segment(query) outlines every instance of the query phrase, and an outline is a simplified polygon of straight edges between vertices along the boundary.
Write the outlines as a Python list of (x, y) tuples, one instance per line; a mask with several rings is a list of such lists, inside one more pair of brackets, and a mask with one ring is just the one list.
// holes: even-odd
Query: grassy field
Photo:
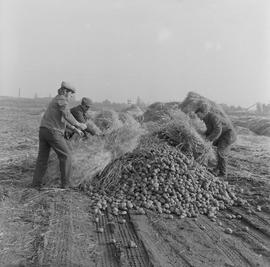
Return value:
[[(78, 190), (61, 190), (57, 188), (59, 181), (58, 176), (53, 177), (54, 183), (39, 192), (29, 187), (31, 182), (38, 149), (38, 131), (40, 115), (48, 103), (48, 99), (9, 99), (0, 99), (0, 143), (0, 266), (119, 266), (119, 254), (116, 246), (111, 244), (112, 237), (123, 244), (120, 257), (125, 258), (123, 266), (270, 266), (270, 173), (269, 169), (270, 155), (270, 137), (251, 135), (247, 132), (238, 135), (238, 140), (233, 146), (229, 161), (229, 174), (226, 182), (242, 189), (239, 194), (246, 200), (246, 207), (234, 207), (219, 213), (216, 221), (212, 221), (207, 217), (202, 215), (197, 218), (176, 218), (169, 220), (164, 216), (149, 211), (144, 215), (129, 214), (125, 216), (127, 224), (121, 224), (120, 218), (114, 218), (116, 225), (116, 234), (114, 235), (106, 228), (109, 218), (105, 215), (99, 215), (99, 223), (95, 222), (96, 216), (93, 209), (93, 200), (86, 194)], [(89, 157), (75, 157), (74, 162), (75, 174), (83, 176), (91, 175), (92, 166), (96, 164), (103, 166), (110, 160), (111, 155), (104, 156), (104, 147), (105, 141), (101, 138), (92, 138), (85, 143), (82, 141), (74, 147), (74, 155), (89, 155)], [(47, 176), (51, 178), (55, 173), (55, 162), (53, 154)], [(130, 249), (128, 243), (133, 240), (137, 243), (137, 248)], [(232, 229), (232, 235), (225, 232), (226, 228)], [(98, 233), (97, 229), (104, 227), (104, 233)]]

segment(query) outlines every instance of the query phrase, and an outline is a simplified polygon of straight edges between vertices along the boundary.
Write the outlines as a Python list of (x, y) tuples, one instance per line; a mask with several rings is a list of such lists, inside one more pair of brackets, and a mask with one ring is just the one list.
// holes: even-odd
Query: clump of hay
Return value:
[(209, 107), (211, 112), (213, 112), (220, 115), (225, 118), (228, 118), (227, 114), (225, 112), (221, 106), (213, 101), (208, 99), (205, 97), (198, 94), (194, 92), (189, 92), (187, 96), (181, 104), (180, 106), (181, 110), (185, 113), (188, 113), (195, 112), (199, 107), (202, 103), (206, 103)]
[(162, 122), (170, 120), (171, 118), (169, 110), (170, 110), (165, 104), (160, 102), (156, 102), (156, 103), (151, 104), (147, 109), (143, 115), (143, 120), (144, 122), (155, 121)]
[[(98, 164), (99, 161), (95, 162), (94, 160), (92, 163), (93, 167), (91, 169), (95, 171), (90, 175), (86, 175), (83, 172), (77, 179), (81, 181), (78, 186), (84, 190), (91, 187), (93, 179), (97, 176), (107, 168), (113, 164), (116, 164), (113, 166), (117, 166), (116, 162), (120, 162), (119, 159), (136, 148), (142, 135), (145, 134), (145, 130), (142, 128), (138, 122), (128, 115), (123, 125), (119, 128), (113, 131), (102, 138), (103, 144), (99, 143), (97, 146), (97, 150), (96, 155), (94, 159), (98, 159), (103, 157), (102, 163)], [(83, 154), (88, 154), (92, 151), (87, 152), (83, 148)], [(87, 169), (86, 165), (81, 167), (81, 170)], [(81, 165), (80, 161), (77, 165)], [(85, 177), (84, 179), (79, 177)]]
[(109, 163), (112, 159), (112, 153), (105, 148), (106, 142), (100, 138), (97, 137), (85, 140), (78, 143), (77, 144), (76, 148), (73, 149), (73, 168), (72, 187), (79, 187), (83, 186), (84, 187), (88, 186), (91, 182), (94, 176), (103, 170)]
[(123, 125), (123, 126), (115, 130), (109, 134), (105, 136), (105, 148), (111, 152), (113, 156), (113, 158), (116, 158), (126, 153), (131, 151), (137, 146), (140, 136), (142, 136), (145, 132), (145, 131), (140, 125), (138, 122), (128, 115), (125, 116), (126, 120)]
[(152, 121), (148, 121), (148, 122), (143, 124), (144, 129), (148, 132), (151, 133), (158, 131), (160, 129), (161, 123)]
[(89, 130), (92, 135), (101, 135), (102, 133), (102, 132), (96, 124), (90, 119), (88, 119), (86, 125), (87, 125), (87, 129)]
[(171, 102), (164, 103), (164, 106), (170, 110), (172, 111), (175, 110), (179, 110), (181, 107), (181, 102), (173, 101)]
[[(132, 151), (138, 144), (140, 136), (145, 133), (145, 131), (136, 120), (132, 119), (128, 120), (120, 127), (103, 136), (94, 136), (88, 139), (73, 138), (69, 143), (71, 147), (73, 160), (72, 159), (73, 173), (71, 183), (73, 187), (88, 188), (91, 184), (93, 178), (99, 173), (112, 161), (126, 153)], [(59, 163), (56, 155), (52, 152), (46, 177), (44, 180), (45, 186), (57, 186), (60, 182), (60, 178)]]
[(140, 126), (138, 122), (130, 113), (126, 112), (120, 112), (118, 116), (120, 121), (124, 124), (122, 125), (129, 125), (137, 127), (141, 127)]
[(113, 131), (121, 127), (122, 125), (121, 121), (119, 120), (117, 112), (113, 110), (101, 110), (95, 117), (94, 122), (99, 129), (105, 134), (111, 133)]
[(180, 108), (181, 103), (179, 102), (168, 102), (166, 103), (156, 102), (152, 104), (151, 104), (144, 113), (142, 117), (143, 117), (143, 122), (149, 122), (151, 121), (161, 123), (166, 122), (172, 118), (171, 113), (176, 111), (181, 109)]
[(95, 117), (97, 116), (99, 112), (94, 110), (89, 109), (86, 113), (86, 117), (89, 121), (90, 120), (94, 121)]
[[(82, 184), (86, 181), (88, 182), (111, 161), (112, 155), (109, 151), (105, 149), (105, 140), (100, 137), (96, 136), (88, 139), (80, 139), (75, 138), (67, 142), (72, 150), (72, 176), (70, 180), (72, 186), (76, 187)], [(47, 187), (54, 187), (60, 185), (60, 173), (59, 162), (57, 156), (53, 150), (50, 156), (47, 171), (45, 176), (43, 180), (43, 184)]]
[[(194, 113), (202, 104), (206, 104), (208, 107), (210, 112), (217, 114), (220, 118), (228, 123), (232, 129), (234, 128), (232, 123), (230, 119), (223, 109), (220, 105), (198, 94), (193, 92), (189, 92), (187, 96), (183, 102), (181, 104), (181, 109), (184, 113), (191, 114), (189, 115), (194, 117), (193, 118), (197, 117), (197, 127), (199, 119)], [(203, 133), (202, 129), (198, 129), (197, 128), (198, 132)]]
[(171, 114), (173, 119), (159, 127), (160, 128), (152, 134), (159, 136), (160, 139), (165, 140), (171, 145), (177, 147), (186, 155), (194, 158), (198, 162), (202, 164), (206, 164), (210, 156), (214, 154), (211, 144), (204, 139), (196, 130), (192, 124), (191, 119), (184, 113), (180, 111)]
[[(204, 135), (204, 134), (206, 131), (206, 126), (204, 122), (200, 119), (198, 117), (195, 113), (192, 113), (188, 114), (188, 116), (189, 121), (194, 128), (200, 135)], [(187, 115), (187, 114), (183, 113), (182, 111), (178, 111), (173, 114), (173, 116), (177, 116), (177, 114), (181, 114), (181, 113), (185, 115)]]
[(136, 105), (134, 104), (128, 107), (123, 109), (122, 112), (127, 113), (134, 117), (135, 118), (142, 115), (143, 113), (142, 109)]

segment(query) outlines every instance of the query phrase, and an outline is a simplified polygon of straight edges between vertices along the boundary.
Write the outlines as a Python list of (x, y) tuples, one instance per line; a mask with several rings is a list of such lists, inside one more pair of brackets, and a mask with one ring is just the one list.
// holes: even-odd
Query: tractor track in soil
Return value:
[[(266, 257), (266, 261), (268, 261), (270, 266), (270, 240), (268, 236), (264, 234), (257, 225), (252, 224), (248, 223), (247, 225), (246, 221), (241, 218), (240, 220), (234, 219), (230, 220), (226, 220), (226, 225), (232, 229), (233, 229), (234, 233), (235, 236), (240, 238), (242, 242), (246, 243), (248, 246), (260, 255), (260, 254)], [(245, 226), (248, 226), (248, 230), (245, 230)]]
[[(265, 219), (260, 217), (259, 215), (254, 212), (253, 213), (251, 218), (251, 216), (246, 214), (246, 212), (242, 209), (234, 207), (235, 208), (229, 210), (232, 212), (232, 213), (241, 215), (241, 222), (246, 226), (247, 226), (252, 229), (263, 239), (264, 239), (268, 242), (270, 242), (270, 224)], [(220, 214), (225, 214), (224, 212)]]
[(242, 254), (240, 250), (234, 246), (233, 246), (229, 240), (223, 238), (220, 233), (210, 222), (208, 218), (206, 218), (202, 217), (201, 221), (202, 223), (201, 224), (205, 227), (205, 231), (204, 231), (208, 236), (215, 244), (217, 249), (223, 252), (223, 253), (231, 262), (232, 266), (254, 266), (254, 264)]
[(161, 266), (159, 267), (168, 266), (174, 266), (189, 267), (194, 266), (184, 254), (189, 249), (185, 245), (168, 231), (161, 231), (149, 217), (144, 215), (132, 216), (136, 229), (144, 243), (147, 244), (148, 251), (152, 258), (154, 258), (155, 266)]
[[(89, 213), (87, 211), (87, 198), (76, 192), (61, 190), (47, 190), (38, 193), (33, 197), (31, 197), (31, 203), (40, 202), (46, 215), (36, 228), (33, 244), (32, 258), (27, 259), (27, 263), (26, 266), (45, 266), (56, 267), (60, 266), (75, 267), (80, 267), (93, 266), (95, 253), (95, 241), (93, 224), (89, 217)], [(26, 203), (30, 201), (27, 196), (23, 196), (24, 200)], [(27, 218), (31, 218), (31, 215), (28, 210), (28, 214), (23, 215)], [(33, 215), (31, 220), (35, 220), (35, 215)], [(36, 212), (32, 209), (33, 214)]]
[[(129, 215), (124, 215), (116, 217), (113, 217), (113, 221), (108, 219), (108, 214), (106, 211), (103, 216), (99, 216), (96, 225), (96, 229), (98, 237), (99, 245), (102, 249), (103, 253), (100, 258), (97, 265), (99, 267), (103, 267), (108, 266), (112, 267), (116, 266), (149, 267), (154, 267), (149, 258), (146, 250), (143, 243), (137, 235), (130, 217)], [(113, 223), (115, 226), (115, 230), (111, 231), (108, 223)], [(133, 241), (137, 247), (130, 247), (130, 241)], [(99, 227), (103, 229), (103, 232), (98, 232)], [(112, 243), (112, 239), (115, 239), (116, 243)], [(120, 222), (124, 219), (126, 222), (124, 223)]]

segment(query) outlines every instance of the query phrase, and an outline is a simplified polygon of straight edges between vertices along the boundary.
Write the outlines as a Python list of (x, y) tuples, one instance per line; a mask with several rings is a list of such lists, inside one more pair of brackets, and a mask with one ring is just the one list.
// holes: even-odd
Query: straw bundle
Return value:
[(105, 136), (105, 148), (112, 153), (114, 159), (126, 153), (131, 151), (137, 146), (140, 136), (142, 136), (145, 132), (145, 131), (140, 125), (138, 122), (128, 115), (126, 115), (125, 119), (127, 119), (123, 125), (123, 126), (113, 131), (109, 134)]
[(107, 164), (111, 161), (112, 157), (112, 153), (105, 149), (105, 141), (100, 138), (92, 138), (92, 139), (77, 143), (77, 147), (73, 149), (73, 172), (72, 185), (75, 187), (90, 183), (95, 175), (104, 169)]
[(172, 101), (174, 102), (170, 102), (164, 103), (164, 106), (168, 109), (172, 111), (175, 110), (179, 110), (181, 107), (181, 103), (176, 101)]
[(167, 141), (170, 144), (179, 148), (186, 155), (194, 158), (198, 162), (202, 164), (206, 163), (210, 155), (213, 154), (213, 150), (211, 144), (204, 139), (196, 130), (192, 124), (192, 122), (188, 116), (179, 110), (177, 113), (172, 114), (173, 119), (169, 122), (161, 126), (159, 130), (157, 130), (154, 134), (160, 138)]
[(94, 122), (100, 129), (104, 134), (107, 134), (121, 127), (122, 125), (121, 121), (119, 120), (117, 112), (113, 110), (101, 110), (96, 116), (94, 120)]
[(92, 183), (92, 184), (95, 188), (99, 190), (104, 191), (104, 190), (108, 192), (113, 189), (116, 188), (120, 181), (121, 174), (123, 170), (125, 167), (124, 158), (120, 157), (112, 161), (104, 168), (102, 172), (95, 177)]
[(102, 133), (102, 132), (96, 124), (90, 119), (88, 119), (86, 124), (87, 126), (87, 130), (90, 131), (91, 134), (94, 135), (101, 135)]
[(127, 113), (134, 117), (140, 116), (144, 113), (143, 112), (140, 107), (139, 107), (136, 105), (132, 105), (122, 110), (122, 112)]
[[(77, 169), (80, 165), (81, 174), (77, 179), (81, 180), (80, 185), (80, 189), (86, 190), (90, 187), (93, 179), (94, 185), (99, 186), (104, 183), (107, 187), (112, 184), (117, 183), (118, 179), (117, 173), (121, 172), (123, 163), (122, 162), (122, 157), (128, 153), (134, 150), (138, 143), (140, 137), (145, 131), (141, 128), (132, 128), (126, 124), (120, 128), (112, 132), (105, 137), (103, 147), (101, 152), (99, 145), (99, 150), (93, 158), (91, 162), (91, 168), (85, 164), (80, 163), (80, 158), (78, 158), (78, 163), (75, 162)], [(90, 176), (89, 171), (92, 171)], [(80, 177), (84, 177), (84, 179), (80, 178)]]
[[(111, 158), (112, 158), (111, 153), (104, 148), (106, 142), (102, 138), (97, 136), (86, 140), (78, 139), (73, 139), (69, 142), (67, 142), (70, 147), (72, 151), (72, 176), (70, 181), (72, 186), (76, 187), (83, 183), (86, 179), (89, 183), (90, 180), (110, 162)], [(60, 185), (60, 174), (59, 161), (54, 151), (50, 154), (47, 171), (42, 183), (48, 187), (54, 187)]]
[(187, 96), (181, 104), (180, 107), (182, 111), (186, 113), (195, 112), (199, 107), (201, 103), (206, 103), (209, 107), (211, 112), (213, 112), (220, 115), (225, 118), (228, 118), (225, 112), (221, 106), (210, 100), (194, 92), (189, 92)]
[[(145, 133), (145, 130), (141, 128), (139, 124), (132, 118), (119, 128), (110, 132), (105, 136), (95, 136), (86, 140), (78, 138), (72, 139), (69, 143), (70, 147), (72, 150), (72, 157), (73, 173), (71, 181), (72, 186), (85, 188), (89, 186), (94, 176), (95, 176), (100, 172), (113, 160), (134, 149), (138, 144), (140, 136)], [(54, 186), (60, 183), (60, 175), (58, 159), (54, 152), (50, 157), (49, 164), (46, 176), (44, 179), (45, 186)]]
[(129, 125), (133, 126), (131, 125), (136, 125), (136, 127), (140, 127), (139, 123), (138, 122), (130, 113), (126, 112), (120, 112), (118, 116), (119, 116), (119, 120), (124, 124)]
[(143, 115), (144, 119), (144, 122), (155, 121), (161, 122), (168, 121), (171, 117), (169, 111), (169, 109), (164, 103), (158, 102), (151, 104), (147, 109)]

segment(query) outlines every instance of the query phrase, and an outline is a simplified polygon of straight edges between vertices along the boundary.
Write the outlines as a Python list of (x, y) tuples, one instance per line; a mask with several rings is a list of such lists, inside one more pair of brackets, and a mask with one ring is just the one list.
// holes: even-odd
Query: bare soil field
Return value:
[(237, 141), (233, 146), (229, 159), (228, 183), (241, 188), (240, 196), (247, 201), (244, 206), (236, 206), (218, 213), (217, 219), (211, 220), (203, 215), (193, 218), (170, 218), (162, 214), (158, 215), (150, 211), (143, 216), (132, 212), (113, 218), (106, 212), (98, 217), (94, 213), (92, 200), (87, 194), (77, 190), (63, 190), (53, 187), (46, 187), (40, 191), (30, 188), (38, 147), (38, 130), (40, 114), (46, 103), (38, 103), (33, 100), (24, 101), (0, 99), (0, 216), (0, 266), (118, 266), (158, 266), (162, 267), (179, 266), (270, 266), (270, 138), (265, 136), (250, 135), (247, 131), (243, 134), (239, 133)]

